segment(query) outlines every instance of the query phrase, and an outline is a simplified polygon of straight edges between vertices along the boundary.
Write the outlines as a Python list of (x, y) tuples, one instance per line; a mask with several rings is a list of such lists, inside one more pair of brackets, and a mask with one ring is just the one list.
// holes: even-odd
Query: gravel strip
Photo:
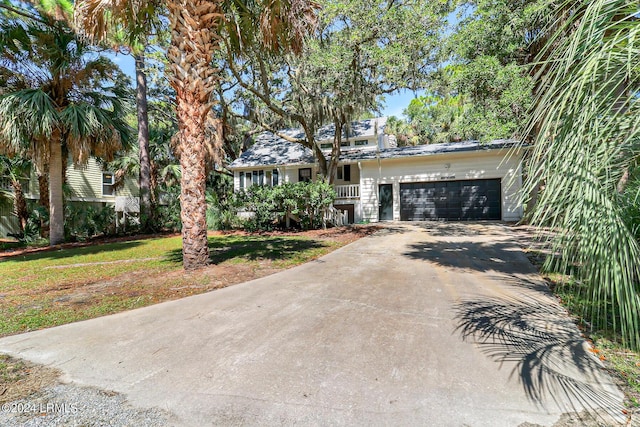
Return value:
[(71, 384), (59, 384), (44, 389), (28, 398), (0, 405), (0, 426), (7, 427), (99, 427), (105, 426), (114, 427), (163, 427), (175, 424), (170, 414), (160, 409), (142, 409), (131, 406), (123, 395), (88, 387), (82, 387)]

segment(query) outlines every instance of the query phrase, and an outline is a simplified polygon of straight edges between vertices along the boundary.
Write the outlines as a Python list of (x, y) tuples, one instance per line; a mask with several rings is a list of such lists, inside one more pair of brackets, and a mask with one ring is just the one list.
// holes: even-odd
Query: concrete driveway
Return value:
[(587, 420), (573, 422), (576, 413), (610, 413), (622, 422), (621, 394), (588, 351), (578, 331), (552, 297), (521, 250), (508, 226), (491, 223), (441, 224), (389, 224), (386, 229), (303, 266), (251, 282), (197, 296), (106, 317), (1, 339), (0, 351), (62, 370), (64, 380), (124, 394), (132, 405), (145, 408), (156, 407), (170, 412), (177, 425), (378, 425), (487, 426), (585, 425)]

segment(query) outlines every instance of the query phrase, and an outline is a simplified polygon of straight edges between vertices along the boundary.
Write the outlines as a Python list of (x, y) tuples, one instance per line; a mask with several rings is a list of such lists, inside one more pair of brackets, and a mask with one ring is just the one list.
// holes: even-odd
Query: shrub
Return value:
[(45, 207), (38, 205), (34, 205), (30, 207), (29, 212), (23, 233), (9, 233), (8, 236), (17, 238), (20, 242), (29, 244), (36, 242), (42, 239), (41, 232), (42, 227), (46, 227), (48, 224), (49, 214)]
[(229, 195), (221, 199), (217, 191), (208, 191), (206, 195), (207, 209), (206, 213), (207, 227), (212, 230), (228, 230), (242, 227), (242, 222), (238, 215), (238, 210), (236, 206), (232, 204)]
[(289, 183), (274, 187), (252, 186), (244, 192), (237, 193), (237, 203), (253, 214), (245, 223), (245, 228), (251, 231), (262, 230), (270, 230), (283, 226), (288, 216), (293, 219), (302, 229), (312, 229), (321, 227), (323, 223), (323, 211), (332, 204), (336, 196), (334, 189), (327, 183), (323, 181), (309, 183), (305, 182)]
[(116, 234), (116, 218), (114, 206), (108, 205), (99, 207), (90, 205), (86, 206), (82, 204), (67, 204), (65, 207), (65, 240), (82, 240), (99, 235), (107, 236)]

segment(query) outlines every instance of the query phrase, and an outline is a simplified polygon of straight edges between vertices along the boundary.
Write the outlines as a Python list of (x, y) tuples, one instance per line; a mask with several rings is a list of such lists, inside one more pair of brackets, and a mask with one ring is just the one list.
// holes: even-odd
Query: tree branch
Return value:
[(30, 19), (48, 26), (51, 26), (51, 23), (33, 14), (31, 14), (25, 11), (6, 4), (0, 3), (0, 8), (7, 10), (25, 18)]
[(270, 110), (284, 118), (287, 118), (302, 124), (305, 121), (303, 117), (297, 114), (288, 112), (279, 106), (274, 105), (270, 97), (245, 82), (240, 75), (236, 67), (234, 66), (232, 57), (228, 48), (227, 53), (229, 69), (240, 86), (247, 90), (260, 99)]

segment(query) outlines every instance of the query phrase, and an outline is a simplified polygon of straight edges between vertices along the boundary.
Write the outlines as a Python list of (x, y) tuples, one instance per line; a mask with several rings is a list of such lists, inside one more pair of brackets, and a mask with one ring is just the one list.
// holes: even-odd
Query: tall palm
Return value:
[[(175, 100), (178, 122), (178, 153), (182, 170), (181, 187), (181, 208), (183, 251), (183, 264), (185, 269), (193, 269), (209, 264), (209, 254), (207, 238), (205, 188), (207, 155), (205, 131), (206, 120), (214, 104), (213, 96), (220, 73), (212, 65), (215, 54), (225, 42), (235, 47), (236, 52), (241, 53), (246, 45), (257, 43), (276, 50), (288, 48), (299, 50), (304, 36), (315, 22), (314, 12), (316, 7), (314, 3), (301, 0), (284, 0), (280, 1), (262, 0), (253, 1), (245, 0), (165, 0), (134, 1), (130, 0), (82, 0), (76, 3), (77, 23), (87, 32), (97, 37), (105, 37), (109, 27), (116, 26), (132, 29), (131, 22), (135, 22), (137, 31), (144, 32), (145, 16), (152, 10), (168, 12), (171, 30), (171, 44), (167, 54), (171, 71), (169, 79), (176, 94)], [(214, 139), (216, 145), (212, 153), (216, 162), (222, 161), (222, 138), (220, 134)]]
[(610, 323), (632, 347), (640, 348), (640, 262), (640, 244), (625, 212), (625, 203), (634, 199), (625, 185), (630, 171), (637, 167), (640, 149), (640, 106), (638, 96), (640, 92), (640, 26), (637, 3), (626, 0), (593, 0), (589, 2), (563, 1), (557, 6), (558, 18), (550, 24), (556, 27), (547, 34), (547, 44), (540, 54), (540, 61), (536, 65), (539, 94), (531, 120), (531, 128), (538, 131), (529, 162), (525, 190), (533, 191), (539, 180), (545, 185), (531, 214), (534, 224), (550, 226), (560, 232), (552, 244), (555, 253), (563, 253), (561, 268), (572, 266), (584, 290), (584, 300), (597, 309), (591, 310), (592, 321), (602, 324)]
[(47, 165), (49, 178), (50, 244), (55, 245), (64, 241), (63, 190), (63, 156), (71, 155), (73, 162), (81, 165), (92, 155), (109, 159), (129, 137), (130, 130), (124, 120), (125, 110), (125, 78), (114, 64), (102, 57), (89, 59), (90, 51), (85, 41), (76, 35), (64, 22), (32, 9), (19, 15), (4, 17), (0, 29), (0, 44), (3, 69), (15, 89), (0, 96), (0, 149), (6, 152), (23, 154), (33, 159), (41, 168)]

